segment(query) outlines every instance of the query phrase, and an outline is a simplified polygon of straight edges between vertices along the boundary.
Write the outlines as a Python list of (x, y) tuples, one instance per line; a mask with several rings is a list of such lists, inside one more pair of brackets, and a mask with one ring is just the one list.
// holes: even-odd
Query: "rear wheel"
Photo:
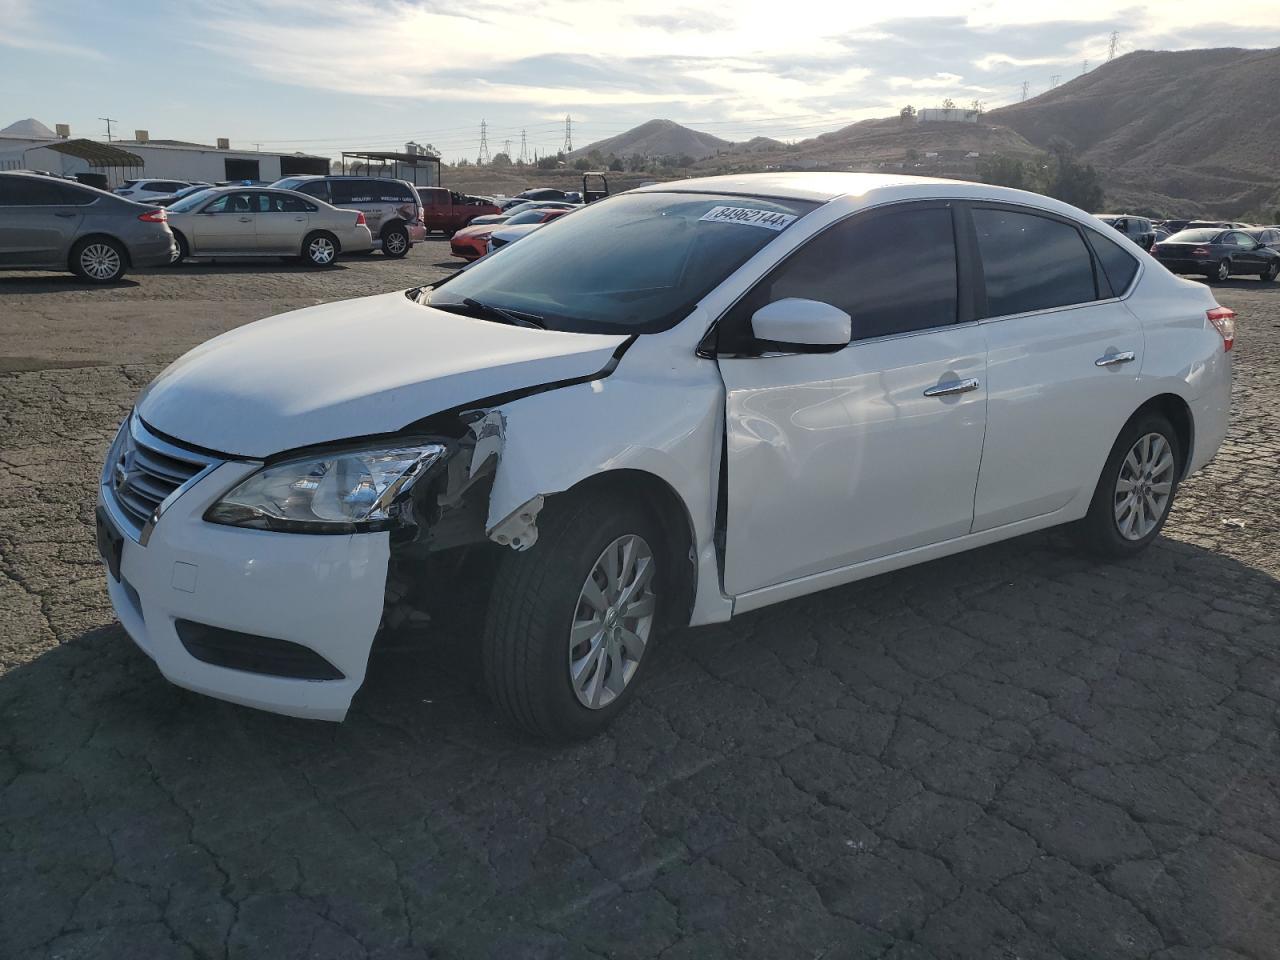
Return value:
[(410, 244), (408, 234), (402, 226), (392, 226), (382, 233), (382, 251), (385, 256), (395, 259), (403, 258), (409, 252)]
[(1280, 276), (1280, 260), (1276, 260), (1271, 262), (1267, 269), (1260, 273), (1260, 279), (1265, 282), (1271, 282), (1276, 280), (1277, 276)]
[(308, 235), (304, 240), (302, 250), (303, 260), (310, 266), (322, 268), (332, 266), (336, 261), (338, 253), (337, 241), (331, 235), (323, 233), (314, 233)]
[(620, 499), (596, 495), (542, 513), (537, 545), (525, 552), (506, 552), (493, 582), (482, 647), (485, 681), (492, 701), (510, 724), (535, 735), (560, 740), (584, 739), (602, 731), (628, 704), (654, 638), (662, 579), (663, 542), (660, 528), (641, 509)]
[(1213, 278), (1220, 282), (1224, 282), (1230, 279), (1232, 267), (1229, 258), (1224, 258), (1219, 262), (1213, 275)]
[(1078, 531), (1085, 546), (1097, 554), (1115, 557), (1129, 556), (1144, 549), (1159, 535), (1172, 507), (1184, 456), (1172, 425), (1164, 416), (1153, 413), (1134, 418), (1121, 432), (1102, 471), (1087, 516), (1080, 523)]
[(81, 279), (91, 283), (103, 284), (118, 281), (124, 276), (126, 269), (126, 255), (123, 246), (113, 239), (101, 237), (83, 239), (73, 247), (70, 259), (71, 270)]

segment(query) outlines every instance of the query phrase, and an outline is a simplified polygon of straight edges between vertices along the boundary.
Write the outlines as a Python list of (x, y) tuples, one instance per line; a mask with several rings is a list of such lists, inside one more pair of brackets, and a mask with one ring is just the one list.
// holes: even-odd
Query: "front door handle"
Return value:
[(1123, 352), (1109, 353), (1095, 360), (1095, 366), (1104, 367), (1118, 365), (1133, 362), (1136, 358), (1134, 351), (1125, 351)]
[(249, 217), (240, 217), (238, 222), (247, 223), (252, 222), (252, 219)]
[(77, 216), (77, 214), (73, 212), (64, 212), (55, 212), (55, 216), (62, 218), (71, 218)]
[(943, 382), (924, 391), (924, 397), (942, 397), (961, 394), (977, 390), (981, 384), (974, 377), (965, 379)]

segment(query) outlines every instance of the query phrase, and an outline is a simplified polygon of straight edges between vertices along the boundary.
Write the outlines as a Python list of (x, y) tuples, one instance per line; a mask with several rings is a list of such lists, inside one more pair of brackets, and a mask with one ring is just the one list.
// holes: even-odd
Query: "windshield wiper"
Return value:
[(517, 326), (545, 329), (545, 323), (539, 318), (519, 314), (498, 306), (481, 302), (473, 298), (468, 297), (460, 301), (463, 305), (504, 323)]

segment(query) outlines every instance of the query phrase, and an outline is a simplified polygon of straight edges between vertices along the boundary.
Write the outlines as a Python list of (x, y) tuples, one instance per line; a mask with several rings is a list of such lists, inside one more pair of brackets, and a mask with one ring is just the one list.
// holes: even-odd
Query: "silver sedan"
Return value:
[(174, 264), (186, 258), (247, 257), (268, 256), (301, 258), (305, 263), (319, 267), (331, 266), (340, 254), (366, 252), (372, 249), (372, 237), (362, 212), (340, 209), (313, 197), (285, 189), (250, 187), (226, 187), (204, 190), (181, 199), (168, 208), (169, 223), (179, 247)]

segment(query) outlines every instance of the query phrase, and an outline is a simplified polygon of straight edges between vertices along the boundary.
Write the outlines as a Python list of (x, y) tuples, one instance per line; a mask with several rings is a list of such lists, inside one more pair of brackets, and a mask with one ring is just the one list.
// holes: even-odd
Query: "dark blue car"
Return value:
[(1217, 281), (1225, 281), (1234, 275), (1255, 275), (1264, 281), (1274, 281), (1280, 273), (1280, 253), (1247, 232), (1239, 229), (1195, 228), (1181, 231), (1153, 246), (1150, 253), (1173, 273), (1202, 275)]

